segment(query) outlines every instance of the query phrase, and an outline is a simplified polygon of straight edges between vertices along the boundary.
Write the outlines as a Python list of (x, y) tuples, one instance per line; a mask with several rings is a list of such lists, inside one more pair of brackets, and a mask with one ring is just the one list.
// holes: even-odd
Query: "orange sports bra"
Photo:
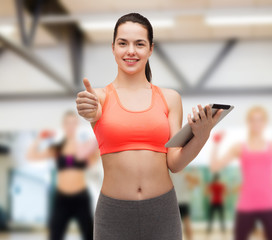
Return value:
[(147, 109), (140, 111), (132, 111), (125, 108), (120, 101), (117, 93), (112, 83), (106, 86), (106, 98), (102, 110), (102, 114), (100, 118), (96, 123), (93, 129), (97, 139), (101, 155), (105, 154), (129, 150), (147, 150), (165, 153), (167, 153), (167, 149), (164, 145), (169, 139), (170, 132), (168, 118), (168, 107), (165, 99), (159, 87), (151, 84), (152, 92), (152, 97), (151, 104)]

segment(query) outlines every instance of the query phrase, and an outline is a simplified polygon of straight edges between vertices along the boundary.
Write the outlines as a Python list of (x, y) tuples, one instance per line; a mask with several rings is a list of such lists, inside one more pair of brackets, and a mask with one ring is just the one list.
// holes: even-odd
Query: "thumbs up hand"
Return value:
[(84, 78), (83, 81), (86, 91), (96, 96), (95, 92), (91, 86), (91, 85), (88, 79), (86, 78)]
[(82, 91), (78, 93), (76, 101), (77, 105), (77, 109), (80, 116), (84, 117), (86, 120), (91, 121), (95, 121), (98, 109), (100, 106), (100, 104), (97, 96), (88, 79), (84, 77), (83, 82), (85, 87), (85, 91)]

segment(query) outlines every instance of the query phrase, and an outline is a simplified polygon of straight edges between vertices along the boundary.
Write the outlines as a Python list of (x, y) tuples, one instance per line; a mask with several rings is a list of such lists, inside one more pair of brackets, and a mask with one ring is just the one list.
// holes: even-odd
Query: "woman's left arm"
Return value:
[[(178, 172), (185, 168), (198, 154), (208, 139), (210, 134), (211, 130), (219, 118), (221, 114), (222, 110), (217, 111), (213, 118), (212, 115), (212, 110), (210, 106), (206, 106), (206, 114), (201, 105), (198, 105), (199, 114), (195, 108), (193, 108), (193, 121), (191, 114), (188, 114), (188, 122), (192, 129), (194, 136), (183, 148), (168, 148), (167, 159), (168, 168), (174, 173)], [(182, 114), (183, 114), (181, 98), (179, 94), (175, 91), (166, 88), (163, 92), (164, 92), (168, 106), (168, 117), (170, 128), (170, 138), (174, 136), (181, 127), (182, 121)]]

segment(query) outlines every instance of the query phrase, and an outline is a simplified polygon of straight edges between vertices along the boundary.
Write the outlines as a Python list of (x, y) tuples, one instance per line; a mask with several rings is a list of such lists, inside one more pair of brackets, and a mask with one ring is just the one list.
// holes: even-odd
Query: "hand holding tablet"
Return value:
[[(169, 148), (172, 147), (183, 147), (192, 139), (194, 135), (190, 126), (188, 122), (187, 124), (176, 133), (165, 145), (165, 147)], [(216, 124), (215, 125), (219, 122), (230, 112), (231, 112), (234, 107), (234, 106), (229, 105), (217, 104), (208, 104), (211, 106), (212, 110), (212, 116), (214, 116), (219, 109), (222, 109), (223, 111)]]

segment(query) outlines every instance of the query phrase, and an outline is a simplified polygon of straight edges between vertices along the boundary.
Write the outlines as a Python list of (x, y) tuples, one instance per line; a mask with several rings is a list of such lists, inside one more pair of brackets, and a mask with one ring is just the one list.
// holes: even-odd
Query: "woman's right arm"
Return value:
[(224, 157), (219, 158), (218, 155), (219, 143), (217, 142), (215, 142), (212, 147), (211, 156), (211, 161), (210, 168), (212, 172), (217, 172), (224, 168), (225, 167), (232, 161), (240, 156), (241, 148), (241, 144), (236, 144), (231, 147), (223, 156)]
[(43, 151), (39, 150), (39, 146), (41, 142), (42, 138), (40, 137), (38, 137), (31, 145), (28, 150), (26, 156), (28, 160), (42, 160), (51, 158), (55, 157), (55, 151), (53, 147), (50, 147), (44, 150)]
[(83, 81), (85, 88), (85, 90), (78, 93), (76, 101), (77, 107), (77, 108), (79, 115), (86, 119), (88, 121), (92, 123), (96, 122), (101, 117), (102, 113), (102, 107), (101, 102), (103, 98), (103, 91), (102, 89), (98, 89), (94, 90), (91, 86), (90, 83), (87, 78), (84, 78)]

